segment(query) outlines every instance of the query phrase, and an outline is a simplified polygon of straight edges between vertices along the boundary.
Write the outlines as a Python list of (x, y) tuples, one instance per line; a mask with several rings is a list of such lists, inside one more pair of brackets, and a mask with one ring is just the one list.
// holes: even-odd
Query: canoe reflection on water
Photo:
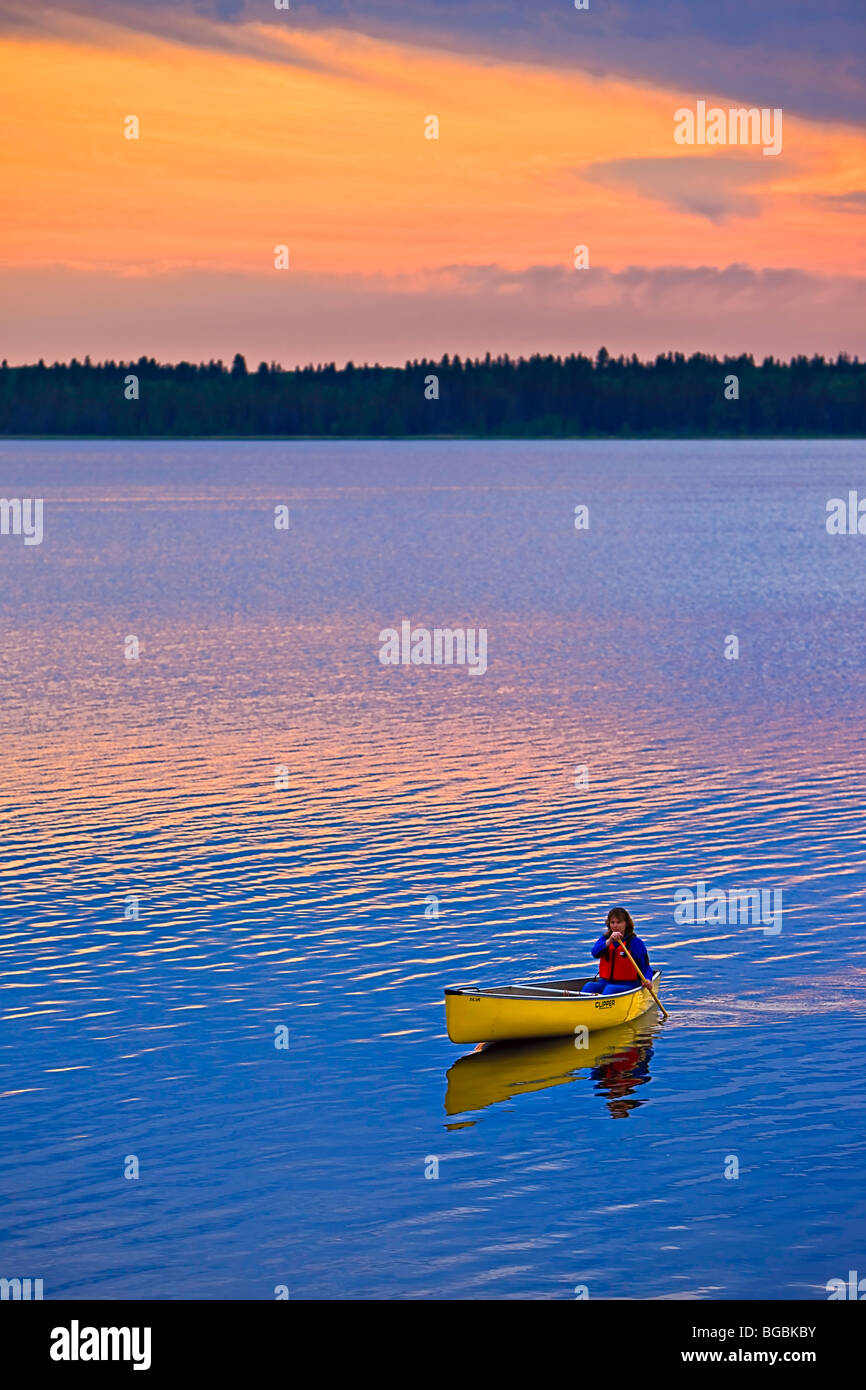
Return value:
[(591, 1080), (597, 1093), (605, 1097), (608, 1110), (614, 1118), (625, 1118), (644, 1101), (639, 1092), (651, 1079), (649, 1070), (653, 1038), (659, 1027), (654, 1015), (645, 1015), (638, 1020), (588, 1035), (586, 1048), (576, 1048), (574, 1037), (488, 1044), (482, 1051), (470, 1053), (457, 1060), (448, 1071), (444, 1109), (449, 1116), (482, 1109), (518, 1096), (583, 1079)]

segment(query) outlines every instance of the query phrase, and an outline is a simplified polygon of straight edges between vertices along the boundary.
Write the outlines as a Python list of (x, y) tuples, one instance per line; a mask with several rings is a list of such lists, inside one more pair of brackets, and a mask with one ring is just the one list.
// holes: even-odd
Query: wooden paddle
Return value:
[(650, 993), (665, 1019), (669, 1017), (668, 1012), (661, 1003), (651, 984), (642, 973), (627, 948), (624, 941), (620, 940), (620, 944), (637, 972), (644, 986)]

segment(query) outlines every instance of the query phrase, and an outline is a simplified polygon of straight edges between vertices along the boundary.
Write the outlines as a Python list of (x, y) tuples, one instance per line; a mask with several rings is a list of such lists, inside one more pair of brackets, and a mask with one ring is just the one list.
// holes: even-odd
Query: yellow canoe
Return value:
[[(638, 1017), (654, 1004), (651, 994), (643, 986), (611, 995), (581, 995), (580, 990), (592, 977), (579, 979), (548, 980), (480, 989), (475, 986), (446, 988), (445, 992), (446, 1024), (450, 1040), (459, 1044), (564, 1036), (584, 1027), (589, 1032), (617, 1026)], [(661, 972), (654, 972), (652, 982), (657, 994)]]

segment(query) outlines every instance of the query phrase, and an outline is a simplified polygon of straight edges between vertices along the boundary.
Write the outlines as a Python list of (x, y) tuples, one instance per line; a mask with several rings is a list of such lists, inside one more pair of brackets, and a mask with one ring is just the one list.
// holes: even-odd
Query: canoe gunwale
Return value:
[[(472, 995), (472, 997), (537, 1000), (552, 1003), (558, 1001), (573, 1002), (577, 999), (590, 1000), (599, 996), (582, 994), (580, 989), (572, 991), (528, 983), (524, 985), (506, 985), (483, 987), (469, 985), (463, 986), (446, 987), (444, 991), (445, 995)], [(624, 998), (642, 991), (646, 988), (643, 984), (637, 984), (632, 989), (616, 991), (615, 995), (603, 996), (609, 998), (613, 997)], [(659, 975), (660, 971), (654, 971), (649, 983), (654, 983)], [(588, 976), (580, 984), (585, 984), (599, 977)]]

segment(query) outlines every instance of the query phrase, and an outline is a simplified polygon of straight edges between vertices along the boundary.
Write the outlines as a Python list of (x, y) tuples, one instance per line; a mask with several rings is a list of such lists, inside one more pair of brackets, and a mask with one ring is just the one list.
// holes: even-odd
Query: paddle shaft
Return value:
[(645, 988), (649, 991), (655, 1002), (665, 1018), (669, 1017), (668, 1012), (661, 1003), (651, 984), (643, 974), (626, 946), (624, 941), (620, 940), (620, 944), (637, 972)]

